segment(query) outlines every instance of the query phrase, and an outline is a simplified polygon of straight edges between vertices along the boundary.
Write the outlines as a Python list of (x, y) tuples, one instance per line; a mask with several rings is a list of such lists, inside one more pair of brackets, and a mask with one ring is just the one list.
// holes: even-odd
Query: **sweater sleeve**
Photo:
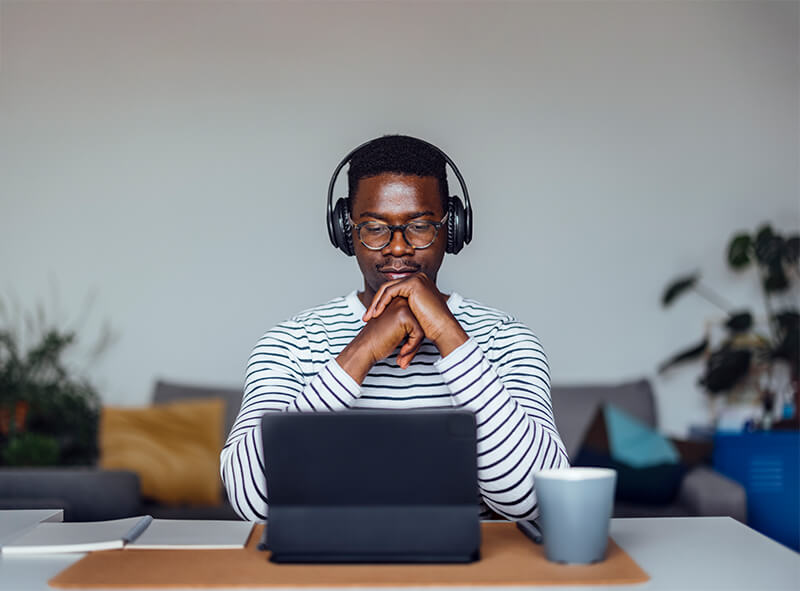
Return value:
[(342, 410), (350, 407), (360, 392), (360, 387), (332, 358), (315, 374), (306, 373), (312, 364), (303, 360), (309, 350), (303, 328), (298, 323), (284, 323), (261, 338), (252, 351), (248, 362), (242, 404), (220, 456), (220, 471), (231, 505), (244, 520), (266, 520), (268, 504), (267, 484), (264, 477), (264, 455), (260, 430), (261, 416), (268, 412), (300, 411), (308, 412)]
[(568, 466), (568, 457), (555, 425), (551, 406), (549, 369), (541, 344), (529, 329), (520, 323), (512, 321), (501, 327), (490, 344), (489, 351), (486, 355), (472, 338), (436, 364), (450, 390), (455, 406), (473, 411), (476, 416), (478, 476), (480, 492), (487, 505), (498, 513), (510, 519), (532, 519), (539, 515), (534, 485), (534, 472), (544, 469)]

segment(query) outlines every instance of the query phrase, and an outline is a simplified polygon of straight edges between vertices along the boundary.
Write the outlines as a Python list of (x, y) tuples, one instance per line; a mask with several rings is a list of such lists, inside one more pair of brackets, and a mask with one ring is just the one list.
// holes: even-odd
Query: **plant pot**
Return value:
[(30, 406), (27, 401), (16, 401), (13, 406), (10, 405), (0, 406), (0, 431), (4, 436), (8, 437), (10, 433), (21, 433), (25, 431), (27, 417)]

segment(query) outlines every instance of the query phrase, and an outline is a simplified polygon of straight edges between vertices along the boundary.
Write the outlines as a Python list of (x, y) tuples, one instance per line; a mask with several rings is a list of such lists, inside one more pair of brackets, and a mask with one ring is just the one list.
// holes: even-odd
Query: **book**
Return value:
[(0, 547), (9, 542), (17, 538), (27, 531), (34, 528), (38, 524), (42, 522), (63, 522), (63, 509), (5, 509), (0, 511)]
[(253, 526), (252, 522), (241, 521), (179, 520), (155, 519), (145, 531), (134, 541), (125, 546), (126, 550), (149, 549), (227, 549), (244, 548)]
[(53, 553), (86, 552), (100, 550), (119, 549), (137, 538), (153, 522), (150, 515), (106, 521), (57, 523), (47, 522), (40, 523), (22, 535), (3, 545), (1, 550), (3, 555), (19, 555)]
[(253, 522), (237, 521), (224, 521), (153, 519), (150, 515), (130, 518), (95, 522), (41, 523), (5, 544), (0, 549), (4, 555), (15, 555), (84, 552), (117, 549), (227, 549), (244, 548), (253, 526)]

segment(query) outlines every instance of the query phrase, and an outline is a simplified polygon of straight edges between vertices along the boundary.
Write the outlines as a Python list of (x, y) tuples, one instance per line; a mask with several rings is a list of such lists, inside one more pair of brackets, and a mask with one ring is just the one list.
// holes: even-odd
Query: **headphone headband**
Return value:
[[(335, 185), (341, 170), (358, 151), (383, 138), (379, 137), (365, 142), (350, 151), (339, 163), (336, 167), (329, 182), (327, 201), (327, 227), (330, 240), (335, 247), (340, 248), (334, 230), (334, 211), (333, 196)], [(435, 150), (446, 162), (454, 173), (460, 185), (465, 202), (464, 243), (470, 243), (472, 236), (472, 209), (468, 189), (461, 173), (451, 158), (440, 148), (424, 140), (416, 138), (411, 138)]]

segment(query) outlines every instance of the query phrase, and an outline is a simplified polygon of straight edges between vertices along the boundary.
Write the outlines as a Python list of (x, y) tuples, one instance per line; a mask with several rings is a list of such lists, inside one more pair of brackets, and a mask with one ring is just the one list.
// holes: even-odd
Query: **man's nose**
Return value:
[(390, 242), (384, 249), (384, 254), (390, 254), (393, 256), (401, 256), (411, 254), (414, 252), (414, 248), (407, 243), (401, 229), (394, 229), (392, 232)]

